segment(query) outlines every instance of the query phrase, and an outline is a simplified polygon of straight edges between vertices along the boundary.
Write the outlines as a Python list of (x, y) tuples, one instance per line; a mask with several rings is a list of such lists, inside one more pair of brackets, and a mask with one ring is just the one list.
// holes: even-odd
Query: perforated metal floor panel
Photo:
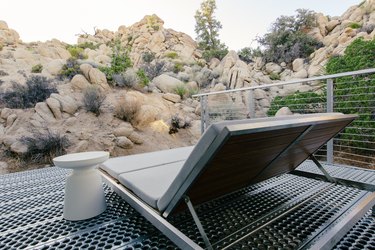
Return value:
[[(348, 212), (370, 192), (341, 185), (336, 185), (323, 181), (290, 174), (286, 174), (254, 185), (216, 200), (196, 207), (199, 216), (211, 242), (215, 249), (229, 248), (234, 249), (274, 249), (278, 248), (293, 249), (309, 247), (312, 241)], [(0, 176), (0, 249), (178, 249), (175, 245), (104, 184), (104, 187), (108, 209), (102, 214), (94, 218), (77, 222), (64, 220), (62, 216), (65, 179), (69, 171), (53, 167), (5, 175)], [(374, 217), (369, 213), (336, 245), (337, 249), (351, 249), (347, 242), (355, 241), (351, 246), (358, 246), (365, 239), (370, 239), (366, 246), (374, 247), (374, 238), (369, 238), (368, 234), (374, 234)], [(190, 238), (204, 247), (201, 237), (189, 213), (183, 212), (172, 217), (169, 221)], [(330, 172), (336, 171), (336, 166), (327, 166)], [(310, 171), (316, 166), (301, 166)], [(373, 184), (372, 179), (375, 175), (366, 179)], [(354, 174), (361, 170), (355, 169)], [(367, 229), (362, 229), (365, 224)]]
[(347, 250), (350, 249), (375, 249), (375, 211), (369, 211), (347, 234), (341, 240), (334, 248), (335, 249)]

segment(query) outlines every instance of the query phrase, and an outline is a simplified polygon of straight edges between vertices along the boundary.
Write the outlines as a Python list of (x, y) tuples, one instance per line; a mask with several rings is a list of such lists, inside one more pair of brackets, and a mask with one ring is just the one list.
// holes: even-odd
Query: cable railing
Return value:
[(273, 116), (283, 107), (287, 107), (294, 113), (306, 114), (311, 113), (338, 112), (349, 114), (356, 114), (360, 116), (344, 130), (331, 140), (314, 155), (329, 163), (340, 163), (362, 167), (375, 169), (375, 68), (369, 69), (288, 81), (266, 84), (261, 84), (238, 89), (232, 89), (198, 94), (193, 96), (200, 99), (201, 109), (201, 128), (202, 134), (210, 124), (218, 121)]

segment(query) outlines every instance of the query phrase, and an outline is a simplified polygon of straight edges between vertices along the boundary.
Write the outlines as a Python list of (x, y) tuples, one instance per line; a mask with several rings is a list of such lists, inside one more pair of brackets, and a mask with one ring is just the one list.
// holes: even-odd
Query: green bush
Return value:
[(183, 85), (180, 85), (178, 86), (174, 89), (175, 93), (179, 95), (181, 98), (182, 100), (184, 97), (188, 92), (187, 88)]
[(113, 53), (111, 59), (111, 66), (109, 67), (100, 67), (99, 69), (105, 74), (108, 81), (112, 82), (114, 73), (115, 74), (119, 74), (123, 72), (128, 68), (132, 66), (132, 63), (127, 51), (123, 48), (119, 42), (116, 42), (113, 48)]
[(279, 74), (277, 73), (272, 72), (269, 77), (270, 77), (271, 80), (280, 80), (281, 79)]
[(76, 58), (75, 58), (72, 57), (67, 60), (66, 64), (64, 64), (58, 75), (60, 79), (66, 79), (66, 78), (70, 80), (76, 75), (81, 73), (80, 66)]
[(274, 116), (279, 109), (283, 107), (288, 107), (294, 113), (300, 113), (304, 114), (309, 113), (325, 112), (325, 108), (324, 104), (326, 101), (326, 94), (319, 94), (312, 92), (303, 92), (301, 93), (297, 91), (296, 93), (283, 97), (278, 96), (272, 101), (271, 106), (267, 113), (268, 116)]
[(212, 58), (216, 58), (220, 60), (221, 60), (228, 54), (228, 50), (226, 46), (221, 48), (215, 49), (211, 49), (203, 51), (202, 56), (208, 63)]
[(173, 71), (176, 75), (178, 72), (182, 72), (184, 70), (183, 65), (182, 63), (175, 63), (173, 67)]
[(348, 26), (353, 29), (358, 29), (362, 27), (362, 25), (358, 23), (352, 22), (354, 23), (352, 23)]
[(174, 59), (178, 58), (178, 56), (177, 52), (173, 51), (171, 51), (167, 53), (166, 52), (165, 57), (166, 57), (170, 59)]
[(254, 49), (253, 49), (249, 47), (245, 47), (243, 48), (237, 52), (238, 55), (241, 60), (247, 63), (253, 62), (253, 58), (262, 56), (262, 54), (260, 48)]
[(142, 59), (144, 63), (151, 63), (155, 58), (155, 53), (151, 52), (147, 52), (149, 51), (145, 52), (142, 55)]
[(67, 46), (67, 49), (73, 58), (80, 59), (84, 59), (88, 58), (84, 55), (84, 49), (76, 45), (71, 45)]
[(33, 66), (31, 70), (32, 73), (41, 73), (43, 69), (43, 66), (41, 64), (37, 64)]
[(140, 85), (143, 87), (148, 86), (148, 85), (150, 81), (145, 72), (143, 69), (139, 69), (136, 73), (140, 81)]
[(100, 108), (105, 99), (105, 95), (103, 95), (97, 87), (89, 87), (85, 89), (83, 93), (83, 105), (86, 110), (86, 111), (94, 113), (97, 116), (101, 115), (100, 114)]
[(1, 42), (0, 45), (0, 51), (2, 51), (4, 46)]
[[(372, 93), (375, 93), (375, 74), (370, 75), (360, 75), (336, 78), (334, 86), (334, 111), (349, 114), (357, 114), (360, 116), (354, 122), (341, 133), (340, 140), (336, 144), (353, 147), (357, 148), (349, 150), (345, 146), (340, 149), (349, 152), (367, 156), (369, 151), (363, 149), (371, 149), (373, 146), (372, 142), (375, 137), (375, 126), (374, 122), (375, 114), (375, 100)], [(347, 47), (343, 56), (332, 56), (326, 65), (326, 74), (332, 74), (353, 71), (369, 68), (375, 68), (375, 39), (369, 41), (365, 41), (361, 38), (355, 40)], [(292, 112), (307, 113), (325, 112), (326, 93), (324, 90), (321, 94), (307, 92), (305, 93), (296, 93), (292, 95), (284, 97), (276, 97), (273, 101), (267, 115), (274, 115), (279, 108), (286, 106), (290, 108)]]
[(302, 9), (297, 9), (297, 16), (281, 16), (272, 24), (271, 31), (263, 36), (256, 39), (259, 44), (264, 47), (263, 56), (266, 62), (270, 62), (281, 63), (281, 62), (292, 63), (295, 58), (306, 58), (317, 49), (324, 46), (314, 38), (306, 34), (311, 28), (315, 26), (315, 19), (313, 11)]
[(88, 48), (92, 50), (95, 50), (99, 48), (99, 44), (95, 44), (91, 42), (83, 42), (85, 43), (81, 43), (77, 45), (80, 48), (84, 49)]
[(69, 145), (69, 141), (66, 136), (62, 136), (62, 135), (58, 133), (54, 133), (48, 130), (47, 133), (35, 132), (32, 133), (32, 136), (21, 137), (20, 141), (27, 145), (27, 150), (22, 157), (25, 160), (30, 161), (34, 163), (48, 163), (53, 164), (52, 159), (58, 156), (62, 155), (66, 153), (66, 149)]
[[(360, 148), (370, 148), (374, 146), (371, 142), (375, 137), (375, 126), (374, 122), (375, 114), (375, 99), (373, 93), (375, 93), (375, 74), (369, 75), (362, 75), (350, 77), (342, 77), (337, 79), (335, 85), (335, 97), (334, 110), (348, 114), (358, 114), (359, 116), (349, 128), (346, 129), (339, 139), (346, 140), (341, 143), (351, 143), (352, 146)], [(370, 68), (375, 68), (375, 39), (367, 42), (360, 38), (354, 41), (347, 47), (343, 56), (336, 56), (330, 59), (326, 66), (327, 74), (332, 74), (350, 71), (353, 71)], [(359, 152), (362, 154), (367, 152)]]
[(57, 93), (56, 87), (52, 84), (50, 80), (43, 76), (37, 75), (32, 75), (26, 80), (26, 84), (24, 85), (14, 82), (13, 82), (12, 86), (12, 90), (4, 93), (1, 99), (2, 105), (3, 105), (9, 108), (29, 108), (34, 107), (36, 103), (45, 101), (52, 93)]

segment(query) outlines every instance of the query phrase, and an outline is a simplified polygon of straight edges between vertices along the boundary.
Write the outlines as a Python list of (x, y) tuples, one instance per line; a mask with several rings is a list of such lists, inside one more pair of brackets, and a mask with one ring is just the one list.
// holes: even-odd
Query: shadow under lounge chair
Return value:
[(250, 185), (293, 170), (309, 157), (316, 163), (330, 181), (334, 181), (325, 171), (313, 155), (317, 150), (355, 119), (357, 115), (346, 115), (338, 113), (299, 115), (220, 122), (209, 126), (198, 142), (194, 147), (186, 147), (148, 153), (112, 158), (105, 162), (101, 167), (101, 172), (104, 179), (111, 187), (156, 227), (182, 249), (194, 249), (201, 248), (167, 221), (168, 217), (181, 201), (186, 203), (208, 249), (212, 248), (192, 204), (197, 205), (230, 193)]

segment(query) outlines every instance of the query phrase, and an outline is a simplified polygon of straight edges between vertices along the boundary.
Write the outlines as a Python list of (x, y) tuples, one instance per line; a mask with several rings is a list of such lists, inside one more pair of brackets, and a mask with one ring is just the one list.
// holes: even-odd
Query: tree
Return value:
[(280, 62), (292, 63), (295, 58), (306, 58), (317, 49), (323, 45), (312, 37), (307, 34), (310, 29), (315, 26), (315, 12), (304, 9), (296, 9), (297, 15), (295, 16), (280, 16), (272, 25), (269, 33), (266, 34), (262, 37), (256, 39), (259, 44), (264, 47), (263, 56), (266, 62), (271, 62), (282, 63)]
[(203, 51), (203, 56), (207, 61), (214, 57), (221, 59), (225, 56), (228, 52), (227, 46), (218, 39), (219, 31), (222, 27), (221, 23), (215, 18), (214, 13), (216, 9), (216, 0), (204, 0), (201, 4), (200, 9), (196, 11), (195, 17), (196, 23), (195, 27), (195, 31), (197, 34), (198, 47)]

